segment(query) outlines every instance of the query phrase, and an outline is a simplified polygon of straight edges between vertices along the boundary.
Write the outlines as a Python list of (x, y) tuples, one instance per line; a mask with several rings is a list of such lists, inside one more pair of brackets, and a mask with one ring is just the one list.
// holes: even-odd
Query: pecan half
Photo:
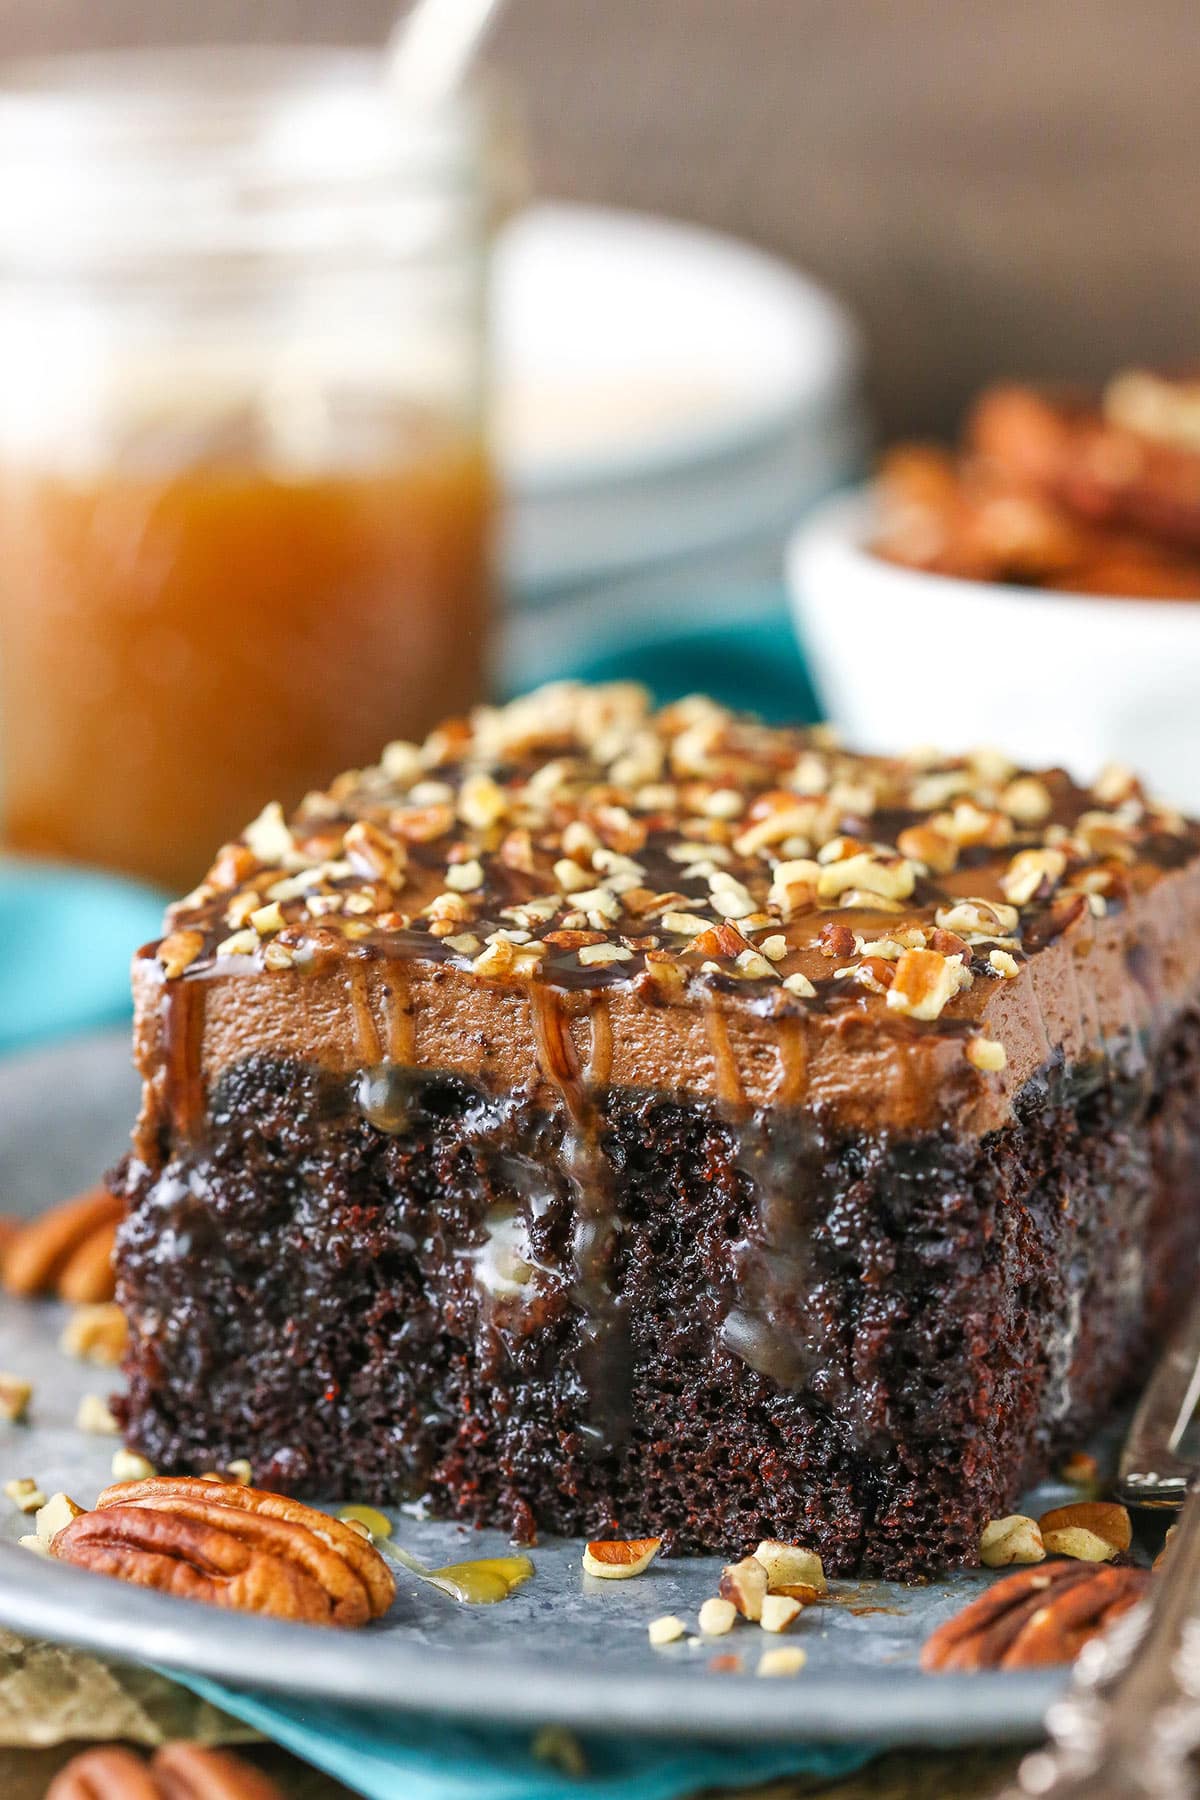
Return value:
[(350, 1565), (368, 1593), (372, 1617), (383, 1616), (395, 1598), (395, 1577), (378, 1552), (347, 1524), (295, 1499), (240, 1483), (215, 1482), (197, 1477), (159, 1477), (112, 1485), (102, 1491), (97, 1500), (97, 1510), (112, 1505), (160, 1505), (162, 1496), (193, 1499), (298, 1525), (320, 1535)]
[(229, 1609), (256, 1612), (315, 1624), (357, 1627), (384, 1613), (394, 1597), (394, 1577), (373, 1546), (343, 1523), (298, 1502), (249, 1487), (197, 1479), (156, 1478), (113, 1485), (102, 1493), (95, 1510), (77, 1517), (54, 1538), (50, 1551), (59, 1559), (144, 1586)]
[(47, 1790), (45, 1800), (162, 1800), (161, 1791), (144, 1762), (131, 1751), (117, 1746), (104, 1746), (87, 1751), (74, 1758), (59, 1771)]
[(55, 1286), (59, 1298), (71, 1304), (92, 1304), (112, 1300), (115, 1292), (115, 1278), (112, 1259), (120, 1219), (119, 1215), (89, 1233), (70, 1254), (60, 1269)]
[(1020, 1669), (1071, 1662), (1086, 1643), (1142, 1598), (1150, 1579), (1149, 1572), (1129, 1567), (1058, 1562), (1023, 1570), (998, 1582), (935, 1631), (922, 1647), (921, 1666), (928, 1672)]
[(3, 1251), (2, 1282), (9, 1293), (27, 1297), (52, 1291), (74, 1303), (93, 1303), (112, 1299), (114, 1288), (111, 1260), (112, 1241), (123, 1212), (123, 1203), (104, 1188), (96, 1188), (56, 1206), (21, 1227)]
[(284, 1800), (276, 1783), (246, 1761), (227, 1752), (180, 1741), (161, 1747), (153, 1757), (152, 1770), (164, 1800)]
[(161, 1748), (149, 1766), (127, 1748), (108, 1746), (94, 1748), (72, 1759), (58, 1774), (47, 1791), (46, 1800), (282, 1800), (281, 1790), (268, 1777), (234, 1754), (179, 1741)]

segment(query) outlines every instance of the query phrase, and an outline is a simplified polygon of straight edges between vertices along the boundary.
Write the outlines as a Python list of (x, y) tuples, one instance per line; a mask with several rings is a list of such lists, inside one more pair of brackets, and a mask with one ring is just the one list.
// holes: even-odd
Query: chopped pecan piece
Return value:
[(909, 949), (895, 963), (887, 998), (888, 1007), (914, 1018), (927, 1021), (937, 1019), (950, 999), (964, 986), (970, 984), (971, 977), (963, 962), (956, 957), (949, 958), (929, 949)]
[(1046, 1551), (1037, 1521), (1025, 1515), (1015, 1514), (988, 1521), (981, 1533), (979, 1546), (981, 1563), (987, 1568), (1000, 1568), (1016, 1563), (1034, 1564), (1045, 1561)]
[(586, 1573), (605, 1579), (626, 1579), (635, 1577), (644, 1572), (657, 1554), (662, 1541), (659, 1537), (637, 1540), (621, 1540), (593, 1541), (587, 1544), (583, 1554), (582, 1565)]
[(782, 1633), (802, 1611), (802, 1602), (794, 1597), (768, 1593), (761, 1602), (760, 1624), (763, 1630), (772, 1633)]
[(937, 926), (929, 936), (927, 947), (945, 957), (961, 956), (964, 967), (969, 965), (971, 960), (971, 949), (967, 942), (954, 931)]
[(60, 1347), (64, 1354), (94, 1363), (112, 1366), (120, 1362), (127, 1346), (128, 1334), (124, 1313), (114, 1301), (80, 1305), (74, 1309), (60, 1337)]
[(33, 1393), (33, 1386), (31, 1382), (15, 1374), (5, 1371), (0, 1373), (0, 1418), (12, 1423), (24, 1421)]
[(155, 1478), (115, 1485), (103, 1491), (94, 1511), (77, 1516), (52, 1541), (53, 1556), (145, 1586), (227, 1608), (257, 1612), (319, 1624), (356, 1627), (385, 1612), (394, 1597), (394, 1577), (374, 1548), (345, 1524), (288, 1498), (245, 1486), (187, 1478)]
[(1023, 944), (1028, 951), (1041, 949), (1065, 932), (1081, 918), (1087, 910), (1087, 896), (1083, 893), (1062, 895), (1038, 917), (1025, 926), (1023, 933)]
[(823, 956), (842, 959), (855, 953), (854, 933), (848, 927), (831, 921), (823, 926), (817, 936), (817, 946)]
[(691, 951), (710, 957), (736, 957), (753, 950), (753, 944), (728, 920), (708, 927), (696, 936), (687, 947)]
[(897, 847), (903, 856), (916, 863), (922, 864), (935, 874), (950, 873), (958, 860), (958, 846), (953, 839), (925, 825), (913, 825), (900, 832), (897, 841)]
[[(1086, 1561), (1104, 1561), (1129, 1550), (1132, 1540), (1132, 1526), (1128, 1509), (1116, 1502), (1081, 1500), (1047, 1511), (1038, 1521), (1048, 1551), (1052, 1554), (1079, 1556)], [(1094, 1539), (1094, 1546), (1080, 1540)]]
[(169, 933), (158, 946), (157, 957), (168, 980), (177, 979), (200, 955), (204, 947), (204, 934), (197, 929), (186, 929)]
[(768, 1593), (768, 1571), (751, 1555), (723, 1569), (720, 1584), (720, 1597), (729, 1600), (743, 1617), (753, 1621), (761, 1620), (763, 1603)]
[(737, 1609), (733, 1602), (725, 1598), (713, 1596), (703, 1602), (698, 1613), (698, 1626), (701, 1633), (708, 1636), (718, 1636), (727, 1634), (732, 1628), (738, 1616)]
[(1135, 1604), (1144, 1594), (1150, 1579), (1148, 1571), (1127, 1567), (1058, 1562), (1026, 1569), (1002, 1579), (939, 1628), (925, 1641), (920, 1664), (927, 1672), (1021, 1669), (1072, 1662), (1082, 1646)]
[(826, 1591), (827, 1585), (822, 1563), (818, 1554), (810, 1549), (778, 1540), (763, 1540), (754, 1552), (754, 1559), (766, 1569), (769, 1593), (797, 1598), (807, 1605)]
[(1097, 1482), (1099, 1475), (1099, 1466), (1096, 1457), (1088, 1452), (1078, 1451), (1068, 1457), (1060, 1470), (1060, 1476), (1062, 1480), (1072, 1485), (1085, 1488), (1091, 1487)]
[(389, 825), (399, 838), (412, 842), (429, 843), (448, 833), (454, 827), (455, 817), (452, 806), (440, 802), (427, 805), (396, 810), (389, 816)]

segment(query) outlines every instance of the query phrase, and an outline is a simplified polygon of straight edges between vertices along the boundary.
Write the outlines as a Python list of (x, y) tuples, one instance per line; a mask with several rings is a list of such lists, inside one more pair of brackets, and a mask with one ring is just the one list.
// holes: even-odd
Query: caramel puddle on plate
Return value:
[(413, 1573), (461, 1603), (483, 1605), (502, 1601), (534, 1574), (534, 1564), (528, 1556), (520, 1555), (470, 1560), (431, 1569), (397, 1546), (388, 1543), (388, 1553)]
[(838, 1604), (853, 1616), (860, 1617), (879, 1615), (906, 1616), (906, 1607), (874, 1603), (873, 1596), (879, 1595), (881, 1584), (870, 1581), (864, 1581), (839, 1591), (831, 1591), (825, 1596), (825, 1600)]

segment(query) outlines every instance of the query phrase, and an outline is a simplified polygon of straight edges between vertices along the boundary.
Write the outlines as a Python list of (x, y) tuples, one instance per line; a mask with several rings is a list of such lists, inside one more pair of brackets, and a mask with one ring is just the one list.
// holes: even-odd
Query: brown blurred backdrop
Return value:
[[(1127, 358), (1192, 359), (1200, 348), (1196, 303), (1200, 254), (1200, 12), (1192, 0), (713, 0), (512, 0), (494, 55), (522, 85), (543, 192), (664, 210), (740, 233), (812, 269), (851, 299), (869, 331), (879, 411), (888, 430), (947, 429), (969, 391), (995, 372), (1098, 374)], [(0, 0), (0, 44), (8, 53), (135, 42), (240, 39), (382, 40), (394, 8), (384, 0), (206, 0), (118, 0)]]

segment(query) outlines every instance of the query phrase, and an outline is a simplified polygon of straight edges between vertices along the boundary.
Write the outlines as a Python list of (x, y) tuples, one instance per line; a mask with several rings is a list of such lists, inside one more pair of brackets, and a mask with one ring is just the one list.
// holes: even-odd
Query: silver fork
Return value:
[(1181, 1456), (1181, 1446), (1200, 1399), (1200, 1301), (1164, 1353), (1138, 1407), (1120, 1461), (1116, 1492), (1130, 1506), (1182, 1510), (1168, 1558), (1147, 1599), (1081, 1652), (1068, 1689), (1046, 1714), (1049, 1745), (1027, 1757), (1002, 1800), (1193, 1800), (1198, 1787), (1188, 1759), (1200, 1745), (1200, 1465)]

